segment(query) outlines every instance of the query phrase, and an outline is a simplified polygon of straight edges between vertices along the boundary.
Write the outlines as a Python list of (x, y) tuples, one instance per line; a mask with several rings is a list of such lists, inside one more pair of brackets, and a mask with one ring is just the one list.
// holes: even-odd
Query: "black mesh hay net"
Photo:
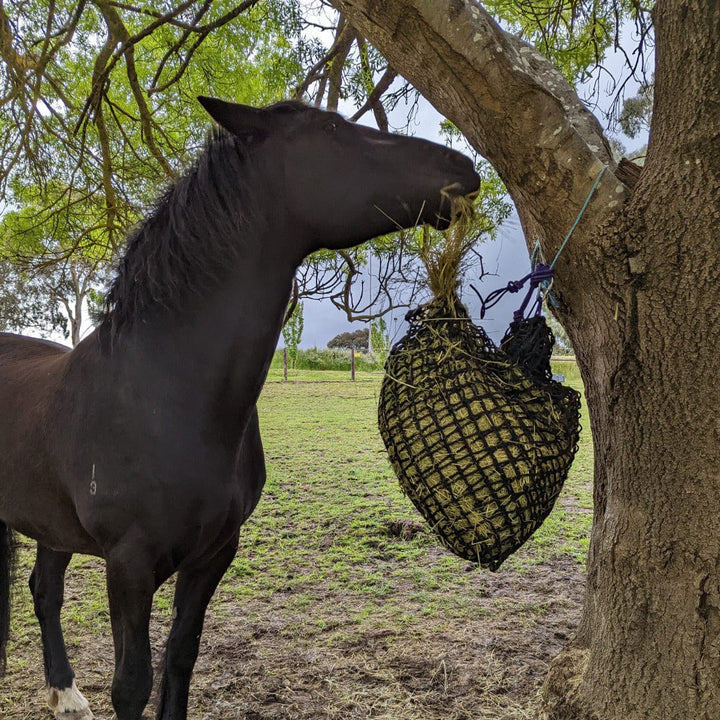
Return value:
[(391, 349), (379, 401), (379, 428), (401, 486), (445, 546), (458, 555), (494, 571), (527, 540), (549, 514), (562, 487), (575, 454), (579, 436), (579, 393), (551, 379), (550, 360), (554, 339), (542, 316), (514, 320), (499, 348), (473, 322), (455, 294), (434, 300), (408, 315), (410, 331)]

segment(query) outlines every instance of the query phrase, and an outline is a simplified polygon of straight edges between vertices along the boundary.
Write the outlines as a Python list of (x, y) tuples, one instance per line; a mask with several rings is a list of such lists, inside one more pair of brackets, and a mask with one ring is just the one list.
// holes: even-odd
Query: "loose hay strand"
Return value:
[(473, 202), (475, 195), (455, 197), (451, 198), (451, 225), (442, 234), (442, 240), (438, 243), (434, 241), (434, 237), (427, 225), (422, 228), (422, 238), (419, 254), (427, 273), (428, 285), (436, 298), (449, 298), (456, 294), (462, 261), (478, 238), (471, 235), (473, 220), (475, 216)]

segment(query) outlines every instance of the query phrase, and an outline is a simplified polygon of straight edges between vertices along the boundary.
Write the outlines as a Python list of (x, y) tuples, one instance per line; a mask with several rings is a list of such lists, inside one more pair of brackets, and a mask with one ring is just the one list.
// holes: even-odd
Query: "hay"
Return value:
[(435, 298), (448, 298), (456, 293), (461, 264), (464, 258), (476, 243), (478, 238), (472, 234), (474, 217), (473, 203), (474, 195), (455, 197), (451, 199), (451, 226), (443, 233), (441, 243), (436, 242), (437, 234), (432, 232), (427, 225), (422, 228), (422, 239), (419, 250), (419, 256), (426, 270), (428, 285)]
[(428, 250), (423, 257), (436, 298), (408, 316), (411, 328), (389, 354), (379, 404), (379, 428), (401, 487), (443, 542), (454, 553), (493, 570), (526, 541), (548, 515), (562, 487), (577, 448), (579, 433), (579, 394), (551, 380), (549, 362), (553, 339), (541, 316), (512, 325), (500, 349), (474, 324), (456, 294), (457, 270), (464, 254), (468, 224), (459, 221), (446, 235), (447, 242), (439, 249)]

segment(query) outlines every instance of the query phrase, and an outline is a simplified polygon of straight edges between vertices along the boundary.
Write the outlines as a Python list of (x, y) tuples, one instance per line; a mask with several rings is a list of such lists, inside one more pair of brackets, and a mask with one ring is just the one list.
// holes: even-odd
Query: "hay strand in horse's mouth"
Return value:
[(471, 232), (474, 216), (474, 203), (477, 193), (466, 195), (453, 194), (452, 190), (457, 190), (457, 183), (442, 189), (442, 195), (450, 202), (450, 223), (447, 229), (442, 232), (443, 238), (440, 245), (434, 242), (427, 227), (423, 228), (423, 236), (419, 256), (427, 271), (428, 283), (435, 297), (440, 298), (448, 298), (456, 293), (461, 262), (476, 241)]

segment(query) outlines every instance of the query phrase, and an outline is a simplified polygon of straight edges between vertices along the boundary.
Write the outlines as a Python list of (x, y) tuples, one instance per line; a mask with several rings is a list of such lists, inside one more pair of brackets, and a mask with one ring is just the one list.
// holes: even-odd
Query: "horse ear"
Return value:
[(224, 128), (248, 142), (253, 142), (264, 139), (268, 130), (267, 118), (264, 110), (240, 104), (228, 102), (219, 99), (203, 96), (198, 96), (198, 101), (215, 121)]

